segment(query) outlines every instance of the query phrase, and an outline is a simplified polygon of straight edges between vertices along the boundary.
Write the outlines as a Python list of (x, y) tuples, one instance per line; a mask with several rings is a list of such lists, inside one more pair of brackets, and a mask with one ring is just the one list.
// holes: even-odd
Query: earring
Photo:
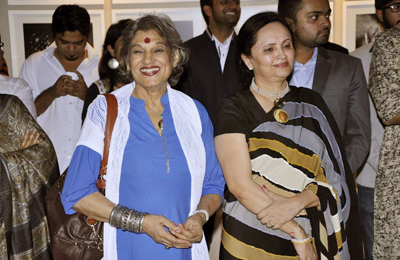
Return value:
[(250, 66), (247, 68), (251, 71), (254, 69), (252, 68), (254, 67)]
[(113, 70), (117, 68), (119, 66), (119, 62), (113, 57), (108, 61), (108, 67)]

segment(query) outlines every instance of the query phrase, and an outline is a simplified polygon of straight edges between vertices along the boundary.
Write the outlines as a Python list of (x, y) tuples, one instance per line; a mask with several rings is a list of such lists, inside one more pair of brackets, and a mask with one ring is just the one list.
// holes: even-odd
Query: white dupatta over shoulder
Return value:
[[(168, 84), (167, 89), (174, 125), (181, 145), (188, 164), (191, 176), (191, 188), (190, 215), (195, 211), (200, 200), (202, 192), (202, 189), (206, 166), (206, 159), (205, 148), (201, 137), (202, 131), (202, 126), (200, 116), (194, 101), (189, 97), (181, 92), (172, 89)], [(106, 177), (107, 182), (106, 189), (106, 197), (114, 203), (119, 204), (119, 188), (122, 164), (125, 147), (130, 133), (130, 126), (128, 118), (128, 114), (130, 109), (130, 97), (135, 87), (135, 81), (113, 92), (117, 99), (118, 103), (118, 115), (115, 124), (110, 144), (108, 169)], [(97, 99), (90, 105), (88, 111), (77, 146), (82, 145), (90, 148), (102, 155), (104, 144), (104, 133), (106, 121), (107, 108), (107, 104), (104, 96), (99, 95)], [(116, 229), (105, 223), (104, 226), (104, 260), (112, 260), (116, 259), (117, 252), (116, 237)], [(192, 251), (192, 260), (208, 260), (209, 256), (204, 236), (201, 243), (193, 244)]]

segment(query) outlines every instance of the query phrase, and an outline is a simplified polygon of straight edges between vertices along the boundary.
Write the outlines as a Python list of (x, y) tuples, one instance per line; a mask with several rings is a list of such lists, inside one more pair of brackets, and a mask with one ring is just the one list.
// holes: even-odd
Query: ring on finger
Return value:
[(166, 245), (165, 244), (165, 249), (169, 250), (171, 247), (172, 246)]

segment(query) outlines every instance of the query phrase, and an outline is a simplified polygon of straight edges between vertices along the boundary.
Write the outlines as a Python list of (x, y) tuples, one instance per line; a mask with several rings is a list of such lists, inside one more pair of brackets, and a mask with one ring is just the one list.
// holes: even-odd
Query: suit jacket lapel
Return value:
[(328, 52), (322, 47), (318, 47), (318, 53), (316, 65), (313, 82), (313, 86), (312, 88), (313, 90), (318, 92), (318, 93), (322, 94), (326, 86), (327, 81), (331, 70), (332, 65), (330, 61), (330, 56)]

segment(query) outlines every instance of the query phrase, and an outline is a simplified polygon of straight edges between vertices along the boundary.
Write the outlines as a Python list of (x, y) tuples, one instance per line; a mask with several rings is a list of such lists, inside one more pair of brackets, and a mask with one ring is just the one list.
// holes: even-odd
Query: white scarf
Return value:
[[(190, 216), (196, 209), (201, 197), (206, 165), (206, 158), (204, 144), (201, 137), (202, 129), (201, 119), (194, 101), (186, 95), (171, 88), (168, 83), (167, 89), (172, 116), (177, 135), (187, 161), (191, 176), (191, 187)], [(119, 188), (122, 164), (125, 147), (130, 133), (130, 126), (128, 116), (130, 108), (130, 97), (135, 87), (135, 81), (113, 92), (117, 99), (118, 103), (118, 114), (113, 131), (110, 144), (108, 168), (106, 178), (107, 182), (106, 189), (106, 197), (115, 204), (119, 204)], [(104, 134), (107, 111), (107, 104), (104, 96), (99, 95), (98, 97), (89, 107), (86, 119), (82, 128), (81, 135), (77, 144), (86, 146), (102, 155), (104, 144)], [(117, 252), (116, 237), (116, 229), (105, 223), (104, 226), (104, 260), (116, 259)], [(193, 244), (192, 249), (192, 260), (208, 260), (209, 256), (204, 237), (200, 243)]]

